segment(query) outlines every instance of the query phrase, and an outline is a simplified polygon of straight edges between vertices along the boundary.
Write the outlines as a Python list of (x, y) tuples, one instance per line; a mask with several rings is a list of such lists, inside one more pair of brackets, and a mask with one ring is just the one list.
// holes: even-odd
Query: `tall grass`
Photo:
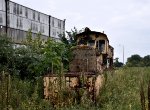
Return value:
[[(125, 68), (125, 67), (116, 70), (112, 72), (108, 72), (104, 73), (105, 75), (105, 84), (103, 88), (100, 93), (99, 97), (96, 103), (96, 104), (85, 98), (83, 102), (79, 104), (71, 102), (71, 105), (68, 101), (69, 105), (61, 106), (57, 108), (53, 108), (52, 104), (48, 101), (43, 100), (42, 97), (42, 92), (39, 91), (43, 88), (41, 86), (42, 82), (39, 78), (35, 81), (23, 81), (11, 76), (11, 79), (9, 83), (9, 99), (8, 103), (6, 100), (7, 86), (7, 77), (3, 78), (1, 77), (0, 82), (1, 89), (0, 92), (0, 103), (1, 109), (6, 109), (7, 107), (12, 108), (15, 110), (49, 110), (53, 109), (70, 110), (142, 110), (141, 101), (141, 89), (142, 91), (143, 92), (145, 99), (145, 105), (146, 110), (148, 110), (149, 103), (148, 99), (148, 95), (150, 92), (148, 93), (148, 86), (150, 78), (150, 68), (146, 67), (132, 68)], [(73, 95), (66, 95), (68, 92), (68, 90), (64, 89), (65, 90), (61, 93), (63, 98), (58, 102), (63, 103), (69, 99), (73, 98)], [(143, 88), (142, 90), (141, 87), (141, 83)]]
[(41, 94), (42, 95), (40, 91), (42, 91), (43, 88), (40, 86), (39, 81), (40, 83), (42, 79), (38, 78), (37, 80), (33, 81), (25, 81), (21, 80), (15, 76), (6, 75), (9, 73), (4, 73), (6, 72), (0, 74), (0, 88), (1, 86), (0, 95), (0, 110), (10, 110), (8, 109), (15, 110), (49, 110), (51, 108), (50, 104), (41, 98)]
[[(150, 68), (122, 68), (117, 70), (113, 73), (107, 73), (107, 79), (106, 84), (102, 92), (100, 99), (100, 103), (102, 110), (141, 110), (141, 96), (140, 98), (141, 85), (142, 83), (143, 89), (144, 94), (145, 92), (146, 102), (148, 101), (147, 97), (147, 93), (148, 83), (150, 79)], [(147, 105), (146, 103), (146, 107), (147, 109)]]

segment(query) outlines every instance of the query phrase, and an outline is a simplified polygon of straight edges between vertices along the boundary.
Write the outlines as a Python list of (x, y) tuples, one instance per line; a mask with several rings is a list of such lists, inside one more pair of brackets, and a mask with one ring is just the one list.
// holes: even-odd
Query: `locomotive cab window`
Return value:
[(78, 43), (78, 45), (87, 45), (87, 41), (85, 39), (81, 38)]
[(105, 40), (99, 40), (98, 42), (97, 40), (96, 47), (100, 52), (103, 52), (105, 49)]
[(92, 46), (92, 48), (95, 44), (95, 40), (89, 40), (88, 42), (88, 46)]

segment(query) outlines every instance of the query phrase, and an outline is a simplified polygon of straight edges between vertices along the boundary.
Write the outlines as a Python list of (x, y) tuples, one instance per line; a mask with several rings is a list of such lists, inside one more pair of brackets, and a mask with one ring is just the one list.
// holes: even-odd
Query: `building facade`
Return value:
[(61, 20), (49, 15), (47, 15), (45, 14), (32, 9), (21, 5), (17, 3), (7, 0), (0, 0), (0, 33), (7, 33), (8, 36), (12, 38), (12, 40), (16, 42), (16, 43), (20, 43), (25, 39), (26, 39), (27, 32), (28, 32), (30, 28), (32, 33), (33, 38), (37, 36), (35, 35), (40, 32), (41, 34), (42, 39), (46, 40), (49, 37), (51, 37), (55, 39), (59, 39), (59, 35), (64, 33), (65, 31), (65, 20)]

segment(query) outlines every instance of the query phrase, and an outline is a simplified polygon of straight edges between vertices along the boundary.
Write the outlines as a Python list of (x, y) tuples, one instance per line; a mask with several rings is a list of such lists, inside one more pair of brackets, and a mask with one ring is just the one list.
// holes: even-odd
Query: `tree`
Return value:
[(136, 54), (134, 55), (133, 55), (127, 59), (127, 61), (126, 65), (130, 67), (138, 67), (142, 66), (142, 62), (141, 64), (142, 60), (142, 57), (140, 55)]
[(14, 53), (13, 42), (10, 41), (12, 40), (5, 35), (0, 35), (0, 71), (6, 71), (4, 70), (11, 71), (13, 70), (13, 64), (14, 60), (13, 62), (14, 57)]
[(150, 66), (150, 55), (145, 56), (142, 60), (142, 62), (143, 66), (147, 66), (146, 67)]
[(77, 39), (76, 35), (84, 31), (82, 30), (84, 29), (78, 30), (77, 29), (75, 26), (72, 30), (71, 28), (71, 31), (66, 31), (67, 35), (66, 37), (65, 34), (61, 35), (60, 36), (61, 41), (66, 44), (68, 45), (75, 46), (77, 45)]
[(35, 79), (35, 77), (38, 77), (47, 73), (60, 73), (60, 72), (62, 68), (62, 57), (65, 58), (64, 56), (65, 50), (64, 52), (65, 48), (64, 43), (60, 42), (57, 42), (50, 38), (46, 41), (45, 42), (40, 38), (40, 34), (37, 34), (37, 37), (33, 39), (32, 40), (32, 35), (30, 30), (27, 35), (27, 40), (24, 42), (22, 43), (25, 44), (15, 49), (15, 55), (16, 57), (14, 58), (15, 64), (15, 68), (17, 72), (21, 79)]
[(82, 30), (84, 29), (78, 30), (77, 29), (75, 26), (72, 30), (71, 28), (71, 31), (66, 31), (67, 35), (64, 34), (59, 36), (62, 43), (63, 42), (65, 46), (65, 48), (64, 52), (62, 56), (62, 61), (65, 69), (68, 70), (69, 68), (69, 62), (72, 58), (71, 49), (72, 47), (77, 45), (77, 39), (76, 35), (84, 31)]
[(56, 73), (61, 71), (61, 67), (62, 57), (65, 51), (64, 52), (65, 48), (65, 47), (63, 43), (54, 41), (55, 40), (50, 39), (49, 38), (47, 42), (45, 42), (45, 43), (43, 51), (44, 51), (44, 58), (42, 62), (42, 64), (46, 70), (47, 67), (47, 71), (48, 70), (53, 73), (55, 72)]
[(116, 58), (114, 63), (114, 67), (122, 67), (123, 65), (123, 63), (121, 62), (119, 62), (119, 58)]

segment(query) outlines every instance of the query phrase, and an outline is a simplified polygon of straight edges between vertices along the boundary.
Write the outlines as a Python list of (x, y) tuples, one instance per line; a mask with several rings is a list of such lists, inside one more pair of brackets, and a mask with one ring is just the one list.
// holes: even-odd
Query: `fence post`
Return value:
[(140, 110), (146, 110), (145, 105), (145, 98), (143, 86), (143, 83), (141, 83), (141, 91), (140, 89), (141, 102), (142, 109)]
[(150, 110), (150, 81), (149, 79), (148, 90), (148, 110)]
[(4, 84), (3, 85), (4, 80), (3, 82), (4, 78), (3, 75), (4, 77), (4, 71), (2, 72), (1, 81), (1, 110), (2, 110), (4, 105), (3, 105), (4, 93), (3, 95), (4, 90), (3, 92), (4, 88), (3, 86)]

